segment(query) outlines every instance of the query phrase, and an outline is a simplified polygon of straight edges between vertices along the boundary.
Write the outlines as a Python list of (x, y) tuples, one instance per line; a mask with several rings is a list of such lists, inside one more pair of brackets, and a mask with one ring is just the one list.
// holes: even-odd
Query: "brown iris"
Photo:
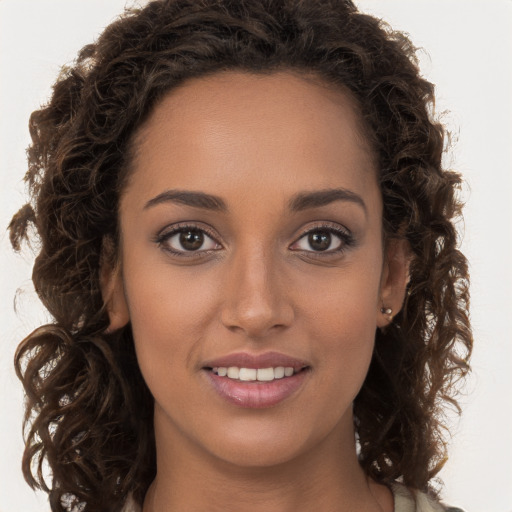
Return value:
[(331, 241), (331, 234), (326, 231), (316, 231), (309, 234), (308, 237), (308, 241), (312, 249), (319, 251), (324, 251), (330, 247)]
[(195, 230), (188, 230), (180, 233), (179, 241), (182, 247), (186, 250), (190, 251), (194, 251), (200, 249), (204, 242), (204, 235), (201, 231)]

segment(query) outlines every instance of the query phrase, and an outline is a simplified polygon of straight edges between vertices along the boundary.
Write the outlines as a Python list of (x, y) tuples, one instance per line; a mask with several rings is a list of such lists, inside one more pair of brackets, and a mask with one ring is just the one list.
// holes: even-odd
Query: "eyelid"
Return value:
[[(220, 238), (212, 228), (200, 222), (189, 222), (185, 221), (167, 226), (159, 231), (153, 239), (153, 242), (160, 246), (162, 249), (171, 254), (180, 257), (199, 258), (211, 255), (211, 253), (223, 248), (223, 244), (219, 240)], [(351, 231), (343, 225), (329, 221), (318, 221), (304, 229), (301, 233), (289, 247), (291, 251), (306, 253), (311, 257), (327, 257), (341, 254), (356, 243), (356, 241)], [(175, 235), (188, 229), (202, 232), (219, 246), (213, 249), (201, 249), (194, 251), (176, 250), (164, 245), (164, 243)], [(341, 241), (340, 247), (331, 250), (319, 251), (300, 249), (293, 249), (293, 245), (297, 244), (301, 239), (313, 232), (322, 230), (325, 230), (339, 238)]]
[[(351, 231), (347, 228), (336, 223), (328, 221), (320, 221), (312, 226), (311, 225), (304, 229), (302, 232), (291, 245), (290, 250), (294, 251), (306, 253), (315, 257), (338, 255), (342, 253), (355, 244), (355, 239)], [(341, 239), (341, 244), (339, 248), (323, 251), (319, 251), (299, 249), (292, 249), (292, 246), (296, 244), (306, 236), (313, 232), (322, 230), (327, 231)]]
[[(160, 246), (164, 250), (173, 255), (181, 257), (192, 257), (199, 258), (207, 255), (222, 248), (222, 244), (219, 240), (218, 235), (208, 226), (204, 224), (196, 222), (189, 222), (185, 221), (167, 226), (159, 231), (153, 239), (153, 242)], [(220, 247), (213, 249), (201, 249), (194, 251), (176, 250), (164, 245), (166, 241), (170, 239), (177, 234), (187, 230), (187, 229), (201, 232), (216, 243)]]

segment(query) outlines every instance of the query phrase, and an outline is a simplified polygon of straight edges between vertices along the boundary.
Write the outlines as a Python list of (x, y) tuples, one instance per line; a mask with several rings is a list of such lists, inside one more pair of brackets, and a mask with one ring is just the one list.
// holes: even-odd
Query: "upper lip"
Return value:
[(256, 369), (274, 367), (293, 367), (296, 372), (305, 367), (309, 366), (307, 362), (278, 352), (267, 352), (260, 354), (253, 354), (242, 352), (229, 354), (215, 359), (206, 361), (203, 366), (205, 368), (226, 367), (252, 368)]

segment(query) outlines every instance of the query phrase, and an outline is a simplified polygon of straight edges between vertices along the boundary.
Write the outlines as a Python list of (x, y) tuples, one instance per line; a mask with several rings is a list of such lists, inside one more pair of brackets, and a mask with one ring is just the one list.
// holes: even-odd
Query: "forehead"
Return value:
[(218, 194), (235, 192), (245, 194), (252, 191), (267, 192), (270, 183), (284, 194), (292, 194), (296, 189), (348, 187), (362, 189), (370, 182), (375, 185), (376, 174), (371, 151), (363, 135), (362, 122), (355, 102), (348, 92), (334, 88), (313, 77), (284, 72), (262, 75), (231, 71), (191, 80), (173, 90), (158, 104), (135, 138), (131, 185), (136, 185), (138, 194), (147, 196), (159, 193), (165, 188), (199, 189)]

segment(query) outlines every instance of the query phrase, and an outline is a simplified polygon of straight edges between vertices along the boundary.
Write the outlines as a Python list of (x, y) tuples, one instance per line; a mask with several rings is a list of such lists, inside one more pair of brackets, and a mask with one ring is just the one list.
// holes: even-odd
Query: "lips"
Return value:
[[(264, 408), (273, 407), (295, 394), (301, 388), (308, 376), (310, 367), (307, 362), (275, 352), (268, 352), (263, 354), (255, 355), (244, 353), (235, 353), (206, 362), (203, 368), (206, 377), (216, 394), (230, 404), (244, 408)], [(266, 378), (258, 379), (257, 375), (266, 375), (272, 368), (274, 372), (274, 379)]]
[(274, 367), (292, 367), (296, 372), (310, 365), (306, 362), (277, 352), (276, 352), (268, 352), (255, 355), (247, 353), (235, 353), (205, 362), (203, 366), (208, 368), (221, 367), (253, 368), (256, 369)]

